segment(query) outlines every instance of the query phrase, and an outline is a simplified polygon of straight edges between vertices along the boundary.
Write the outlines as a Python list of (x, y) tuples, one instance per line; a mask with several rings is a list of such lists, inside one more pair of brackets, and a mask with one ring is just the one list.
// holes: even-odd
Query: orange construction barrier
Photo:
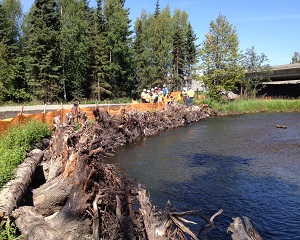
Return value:
[(175, 101), (181, 100), (181, 92), (180, 91), (178, 92), (172, 92), (171, 95)]
[[(66, 109), (62, 108), (56, 111), (42, 112), (38, 114), (23, 114), (23, 107), (22, 110), (15, 118), (0, 120), (0, 135), (7, 130), (9, 126), (15, 124), (20, 123), (24, 123), (28, 120), (33, 119), (44, 122), (50, 126), (52, 126), (55, 117), (60, 116), (63, 122), (65, 120), (67, 115), (71, 112), (72, 108)], [(107, 106), (103, 107), (102, 108), (100, 104), (99, 107), (103, 109), (103, 111), (107, 111), (110, 115), (114, 115), (119, 114), (124, 110), (128, 112), (133, 110), (140, 111), (155, 111), (159, 110), (164, 109), (164, 102), (152, 103), (140, 103), (134, 102), (134, 103), (117, 107), (113, 107)], [(90, 107), (79, 107), (79, 111), (84, 111), (89, 119), (94, 120), (93, 109)]]

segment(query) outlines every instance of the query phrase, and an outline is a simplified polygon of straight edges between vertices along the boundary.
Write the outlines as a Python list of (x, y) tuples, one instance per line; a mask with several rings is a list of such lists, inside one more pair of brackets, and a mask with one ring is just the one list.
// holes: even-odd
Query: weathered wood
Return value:
[(238, 217), (232, 218), (233, 220), (233, 222), (232, 222), (227, 230), (227, 232), (231, 232), (232, 234), (231, 236), (233, 240), (262, 240), (262, 239), (254, 227), (249, 218), (244, 216), (243, 218), (244, 220), (244, 224), (243, 221)]
[(43, 151), (38, 149), (34, 149), (29, 153), (23, 163), (19, 166), (13, 179), (3, 186), (3, 188), (0, 193), (0, 211), (1, 211), (9, 215), (11, 214), (13, 210), (20, 206), (25, 195), (28, 190), (35, 172), (36, 168), (42, 161), (44, 155)]
[(145, 227), (145, 231), (147, 235), (147, 239), (158, 239), (156, 240), (164, 239), (165, 231), (164, 232), (165, 228), (161, 230), (159, 230), (157, 226), (163, 225), (158, 219), (155, 210), (155, 206), (153, 206), (150, 202), (150, 200), (146, 190), (140, 188), (138, 192), (138, 200), (140, 204), (140, 212), (143, 218), (143, 220)]
[(72, 187), (72, 183), (73, 185), (72, 179), (65, 179), (61, 177), (63, 176), (59, 176), (54, 179), (52, 179), (40, 187), (36, 189), (33, 190), (33, 204), (38, 212), (44, 216), (48, 216), (58, 211), (62, 208), (70, 194)]
[(192, 215), (201, 216), (203, 219), (203, 215), (198, 211), (174, 212), (170, 202), (168, 201), (167, 205), (163, 213), (159, 213), (151, 203), (146, 190), (145, 190), (140, 187), (138, 193), (138, 200), (140, 204), (140, 211), (142, 216), (145, 227), (145, 231), (148, 239), (186, 239), (186, 234), (192, 238), (190, 239), (198, 240), (198, 237), (209, 228), (213, 228), (213, 221), (215, 217), (221, 214), (223, 210), (220, 210), (216, 213), (208, 220), (208, 224), (199, 231), (197, 235), (190, 230), (185, 224), (197, 224), (182, 217), (188, 215)]
[(63, 235), (59, 235), (57, 234), (57, 230), (52, 228), (51, 227), (42, 216), (36, 211), (34, 207), (28, 206), (24, 206), (15, 210), (12, 214), (12, 216), (16, 219), (15, 222), (19, 229), (22, 233), (22, 235), (26, 236), (27, 239), (39, 239), (56, 240), (65, 239)]

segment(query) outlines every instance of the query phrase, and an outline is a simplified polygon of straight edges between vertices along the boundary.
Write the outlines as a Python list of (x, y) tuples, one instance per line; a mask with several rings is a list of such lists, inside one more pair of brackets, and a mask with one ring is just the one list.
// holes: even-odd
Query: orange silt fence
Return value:
[(0, 120), (0, 134), (8, 129), (8, 127), (12, 124), (12, 120), (13, 122), (14, 118), (7, 118), (9, 119)]
[[(43, 122), (50, 126), (52, 126), (54, 118), (58, 116), (62, 119), (63, 123), (66, 119), (67, 115), (71, 113), (72, 109), (71, 108), (65, 109), (62, 108), (56, 111), (43, 112), (36, 114), (26, 114), (22, 113), (23, 111), (23, 107), (22, 110), (15, 118), (11, 118), (0, 120), (0, 135), (7, 130), (9, 126), (20, 123), (24, 123), (32, 119), (38, 120)], [(110, 115), (114, 115), (122, 113), (125, 109), (126, 113), (133, 110), (138, 111), (156, 111), (164, 109), (164, 102), (160, 102), (156, 103), (135, 103), (121, 106), (117, 107), (103, 106), (98, 106), (101, 111), (107, 111)], [(94, 120), (93, 109), (90, 107), (79, 107), (79, 111), (85, 112), (89, 120)]]
[(180, 91), (178, 92), (172, 92), (171, 95), (175, 101), (181, 100), (181, 92)]
[(89, 119), (93, 120), (94, 118), (93, 109), (91, 108), (81, 107), (80, 106), (79, 111), (85, 112), (88, 119)]

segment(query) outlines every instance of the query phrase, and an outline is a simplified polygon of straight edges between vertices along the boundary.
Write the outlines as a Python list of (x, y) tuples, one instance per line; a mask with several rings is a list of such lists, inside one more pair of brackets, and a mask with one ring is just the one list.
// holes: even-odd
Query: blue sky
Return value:
[[(198, 38), (198, 43), (202, 42), (209, 28), (209, 23), (217, 18), (219, 14), (225, 15), (230, 23), (236, 27), (240, 42), (240, 49), (244, 51), (248, 48), (254, 46), (257, 53), (265, 53), (267, 56), (271, 65), (289, 64), (295, 51), (300, 52), (300, 0), (212, 0), (159, 0), (161, 10), (168, 4), (173, 12), (176, 8), (187, 11), (189, 19)], [(136, 19), (140, 15), (143, 8), (149, 13), (153, 13), (155, 9), (156, 0), (126, 0), (125, 6), (130, 9), (130, 17), (133, 25)], [(24, 12), (27, 12), (34, 1), (32, 0), (21, 0)], [(95, 0), (90, 0), (90, 6), (95, 6)]]

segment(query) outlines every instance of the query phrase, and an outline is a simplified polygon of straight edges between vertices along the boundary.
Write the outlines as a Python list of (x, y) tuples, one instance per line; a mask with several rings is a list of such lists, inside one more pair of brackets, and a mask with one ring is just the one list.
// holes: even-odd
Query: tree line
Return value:
[(149, 88), (166, 83), (175, 90), (179, 90), (182, 85), (190, 82), (194, 79), (202, 80), (209, 90), (210, 97), (219, 98), (221, 92), (230, 90), (242, 85), (242, 93), (246, 95), (255, 94), (262, 80), (266, 78), (270, 72), (270, 68), (267, 57), (263, 54), (257, 54), (253, 47), (246, 50), (244, 54), (239, 49), (239, 43), (237, 31), (227, 20), (225, 15), (219, 15), (217, 19), (210, 23), (209, 30), (202, 44), (198, 46), (196, 35), (185, 11), (178, 9), (171, 13), (169, 6), (162, 8), (157, 0), (153, 14), (143, 11), (132, 27), (129, 17), (129, 9), (124, 6), (126, 0), (96, 0), (96, 7), (89, 7), (88, 0), (35, 0), (28, 13), (23, 15), (20, 0), (2, 0), (0, 6), (0, 103), (7, 102), (19, 102), (37, 100), (46, 102), (59, 101), (68, 101), (86, 99), (95, 99), (120, 98), (124, 97), (137, 98), (143, 88)]

